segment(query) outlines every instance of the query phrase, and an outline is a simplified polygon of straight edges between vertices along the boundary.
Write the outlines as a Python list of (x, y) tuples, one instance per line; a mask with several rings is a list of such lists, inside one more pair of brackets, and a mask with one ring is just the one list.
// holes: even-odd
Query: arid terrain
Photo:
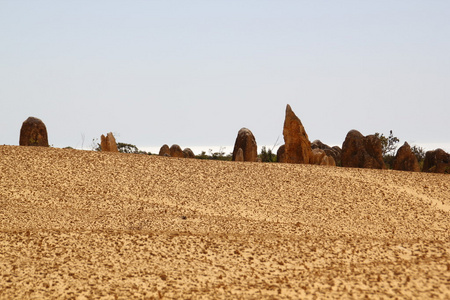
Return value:
[(0, 146), (0, 299), (159, 299), (228, 299), (391, 298), (450, 299), (450, 175), (273, 163), (226, 162), (37, 147)]

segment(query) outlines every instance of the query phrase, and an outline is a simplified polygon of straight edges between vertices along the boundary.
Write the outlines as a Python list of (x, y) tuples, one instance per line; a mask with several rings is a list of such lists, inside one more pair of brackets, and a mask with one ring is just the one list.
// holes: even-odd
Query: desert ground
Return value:
[(0, 146), (0, 299), (316, 299), (321, 298), (352, 299), (365, 298), (450, 299), (450, 175), (288, 164), (228, 162), (36, 147)]

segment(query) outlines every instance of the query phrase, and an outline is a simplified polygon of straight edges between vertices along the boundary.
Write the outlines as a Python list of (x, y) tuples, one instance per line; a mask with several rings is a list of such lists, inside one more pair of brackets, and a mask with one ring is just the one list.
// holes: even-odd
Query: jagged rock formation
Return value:
[(343, 168), (344, 167), (368, 168), (375, 169), (386, 169), (383, 159), (381, 141), (374, 135), (363, 136), (358, 130), (351, 130), (347, 135), (343, 144), (341, 158)]
[(410, 145), (406, 142), (405, 141), (404, 145), (399, 148), (393, 163), (393, 169), (396, 170), (418, 172), (420, 171), (420, 167), (417, 158), (411, 149)]
[(438, 149), (431, 151), (427, 151), (426, 153), (424, 162), (423, 167), (423, 172), (440, 173), (450, 173), (450, 154), (439, 148)]
[(106, 138), (103, 134), (101, 137), (101, 151), (104, 152), (118, 152), (118, 149), (116, 141), (112, 133), (110, 132), (111, 133), (107, 133)]
[(42, 146), (47, 147), (49, 146), (48, 142), (48, 138), (47, 131), (46, 127), (42, 120), (34, 117), (30, 117), (23, 122), (20, 133), (19, 142), (19, 146)]
[(239, 131), (236, 139), (232, 156), (232, 160), (236, 162), (236, 158), (238, 150), (242, 148), (243, 156), (243, 161), (256, 162), (258, 157), (257, 156), (257, 146), (256, 141), (254, 136), (250, 130), (246, 128), (239, 129)]
[(292, 110), (289, 103), (286, 108), (286, 113), (283, 131), (283, 134), (285, 142), (285, 152), (284, 156), (285, 162), (290, 163), (297, 163), (308, 164), (312, 155), (311, 143), (310, 142), (307, 134), (299, 118), (295, 114)]

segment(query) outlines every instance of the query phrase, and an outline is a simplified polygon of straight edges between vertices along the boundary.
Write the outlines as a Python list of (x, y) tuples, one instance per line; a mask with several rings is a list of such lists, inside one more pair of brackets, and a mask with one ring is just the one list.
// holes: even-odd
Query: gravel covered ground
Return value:
[(231, 299), (365, 298), (450, 298), (450, 175), (283, 164), (224, 162), (36, 147), (0, 146), (0, 299), (100, 298), (107, 299), (199, 298)]

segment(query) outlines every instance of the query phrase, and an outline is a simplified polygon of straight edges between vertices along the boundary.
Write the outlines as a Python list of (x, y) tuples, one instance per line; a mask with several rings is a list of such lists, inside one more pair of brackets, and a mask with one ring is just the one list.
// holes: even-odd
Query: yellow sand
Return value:
[(450, 175), (285, 164), (221, 162), (139, 155), (32, 147), (0, 146), (0, 299), (100, 298), (105, 299), (199, 298), (206, 299), (237, 299), (362, 298), (450, 298)]

